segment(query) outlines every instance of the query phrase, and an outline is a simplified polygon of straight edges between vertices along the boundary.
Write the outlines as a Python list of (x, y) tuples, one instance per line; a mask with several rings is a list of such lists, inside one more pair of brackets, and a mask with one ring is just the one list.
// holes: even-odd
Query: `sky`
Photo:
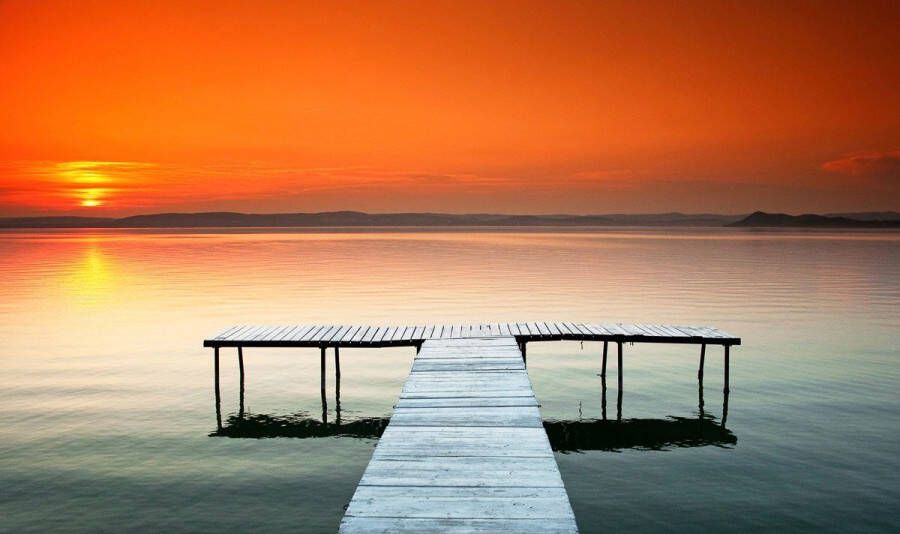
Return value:
[(306, 211), (561, 213), (746, 213), (757, 210), (802, 213), (900, 209), (900, 2), (562, 2), (298, 2), (41, 1), (0, 0), (0, 216), (51, 215), (123, 216), (138, 213), (204, 211), (283, 212)]

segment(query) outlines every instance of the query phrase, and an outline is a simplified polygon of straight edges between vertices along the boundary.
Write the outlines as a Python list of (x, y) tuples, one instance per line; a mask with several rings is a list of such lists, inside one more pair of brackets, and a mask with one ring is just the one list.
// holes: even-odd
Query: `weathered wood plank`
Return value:
[(299, 341), (299, 339), (313, 327), (310, 325), (301, 325), (296, 329), (285, 337), (283, 341), (290, 342), (294, 342)]
[(374, 486), (359, 486), (346, 511), (346, 515), (352, 517), (397, 517), (420, 518), (471, 519), (515, 518), (526, 519), (569, 519), (574, 517), (564, 488), (466, 487)]
[(414, 330), (411, 336), (412, 339), (417, 339), (415, 340), (421, 339), (423, 338), (423, 334), (426, 327), (424, 326), (417, 326)]
[(414, 366), (413, 372), (442, 371), (488, 371), (511, 370), (524, 370), (524, 365), (520, 356), (519, 358), (498, 359), (480, 358), (474, 358), (470, 360), (457, 359), (443, 360), (434, 359), (428, 360), (423, 360)]
[(532, 397), (524, 395), (520, 396), (484, 397), (460, 396), (451, 396), (424, 398), (417, 398), (401, 397), (396, 406), (398, 408), (440, 408), (463, 407), (538, 407), (537, 401)]
[(266, 335), (278, 328), (279, 327), (273, 326), (267, 326), (259, 330), (254, 336), (252, 340), (255, 341), (260, 341), (264, 339)]
[(455, 457), (409, 456), (397, 457), (381, 454), (371, 460), (359, 485), (390, 486), (454, 486), (477, 487), (544, 487), (563, 488), (563, 483), (553, 454), (536, 457)]
[(231, 334), (245, 327), (241, 325), (236, 325), (225, 329), (212, 338), (217, 340), (226, 339)]
[(266, 327), (263, 326), (252, 326), (246, 330), (242, 335), (240, 339), (245, 341), (248, 340), (252, 340), (255, 335), (260, 331)]
[(310, 341), (315, 334), (324, 326), (321, 325), (313, 325), (303, 336), (300, 340), (302, 342), (306, 342)]
[(320, 344), (325, 336), (336, 327), (333, 325), (322, 325), (324, 326), (314, 333), (310, 339), (310, 341)]
[(272, 339), (275, 341), (282, 341), (289, 338), (290, 335), (300, 327), (299, 325), (292, 325), (284, 330)]
[(384, 342), (390, 341), (392, 337), (396, 332), (398, 327), (392, 326), (386, 328), (383, 336), (382, 337), (379, 341)]
[(334, 342), (335, 340), (340, 338), (343, 334), (350, 326), (344, 325), (335, 326), (334, 329), (328, 333), (328, 335), (322, 340), (328, 343)]
[(341, 339), (337, 340), (338, 343), (342, 344), (348, 344), (352, 339), (355, 334), (362, 326), (353, 325), (342, 335)]
[(371, 533), (407, 533), (420, 534), (467, 533), (471, 534), (486, 533), (513, 532), (521, 534), (561, 534), (578, 532), (573, 518), (535, 519), (508, 518), (494, 519), (447, 519), (435, 518), (361, 517), (345, 516), (340, 527), (340, 533), (349, 534), (358, 532)]
[(384, 327), (373, 327), (369, 331), (363, 339), (362, 342), (367, 344), (373, 342), (377, 336), (378, 341), (384, 333)]
[(350, 342), (355, 344), (360, 342), (365, 336), (373, 327), (369, 326), (361, 326), (357, 331), (351, 338)]
[(393, 427), (389, 425), (385, 430), (374, 452), (374, 457), (385, 456), (396, 457), (411, 456), (420, 457), (424, 455), (431, 457), (453, 456), (458, 457), (470, 456), (485, 457), (505, 456), (526, 457), (544, 457), (552, 453), (548, 439), (543, 428), (517, 427)]
[(445, 389), (438, 391), (433, 391), (425, 388), (417, 390), (413, 389), (404, 390), (399, 399), (450, 398), (448, 397), (463, 398), (502, 398), (527, 396), (530, 391), (526, 388), (520, 388), (512, 387), (506, 388), (496, 387), (491, 389), (481, 388), (475, 391), (471, 389)]
[(223, 340), (234, 339), (238, 337), (245, 331), (253, 327), (246, 325), (239, 325), (230, 328), (225, 331), (219, 335), (213, 338), (213, 340)]

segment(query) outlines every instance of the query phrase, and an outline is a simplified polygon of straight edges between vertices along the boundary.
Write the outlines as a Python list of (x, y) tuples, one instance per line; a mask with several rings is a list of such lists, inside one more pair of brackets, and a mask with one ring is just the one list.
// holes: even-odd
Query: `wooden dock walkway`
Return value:
[(563, 340), (602, 342), (601, 376), (605, 393), (608, 343), (616, 343), (618, 388), (617, 419), (621, 419), (624, 343), (669, 343), (701, 345), (698, 379), (701, 385), (707, 344), (724, 347), (724, 400), (722, 428), (727, 414), (730, 347), (741, 344), (741, 339), (711, 327), (646, 324), (606, 324), (559, 322), (532, 322), (448, 325), (382, 326), (340, 325), (234, 326), (203, 342), (214, 349), (216, 415), (218, 430), (222, 431), (219, 379), (219, 352), (222, 347), (236, 347), (243, 386), (243, 347), (319, 347), (324, 421), (326, 350), (334, 348), (336, 388), (340, 379), (339, 348), (352, 347), (415, 346), (418, 352), (398, 403), (343, 518), (340, 532), (577, 532), (574, 515), (548, 440), (525, 366), (527, 342)]
[(516, 338), (506, 337), (438, 339), (424, 341), (401, 393), (399, 402), (347, 509), (339, 531), (346, 533), (359, 532), (577, 532), (575, 520), (539, 411)]

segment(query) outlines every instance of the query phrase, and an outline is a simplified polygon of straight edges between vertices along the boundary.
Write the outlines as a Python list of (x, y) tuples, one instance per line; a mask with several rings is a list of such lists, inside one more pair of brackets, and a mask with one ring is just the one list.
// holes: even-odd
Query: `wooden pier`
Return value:
[(701, 345), (699, 376), (701, 384), (707, 344), (724, 346), (726, 400), (729, 386), (729, 348), (742, 340), (714, 328), (659, 325), (559, 323), (540, 322), (467, 325), (373, 326), (315, 325), (275, 326), (235, 326), (203, 342), (215, 351), (215, 389), (218, 425), (221, 431), (219, 380), (219, 348), (237, 346), (240, 365), (243, 347), (320, 347), (322, 392), (324, 404), (326, 349), (334, 348), (336, 379), (340, 378), (339, 351), (341, 347), (414, 346), (417, 356), (389, 423), (382, 436), (341, 522), (340, 532), (498, 532), (577, 532), (576, 522), (538, 410), (538, 405), (525, 367), (527, 342), (562, 340), (603, 342), (601, 370), (604, 386), (609, 342), (616, 343), (619, 417), (621, 413), (623, 350), (624, 343), (676, 343)]
[(537, 403), (515, 337), (467, 338), (424, 341), (403, 389), (398, 404), (349, 505), (341, 525), (341, 532), (442, 532), (455, 529), (497, 532), (576, 532), (574, 516), (542, 422)]
[(241, 325), (228, 328), (220, 334), (204, 341), (204, 347), (364, 347), (417, 346), (429, 339), (451, 339), (462, 338), (512, 336), (520, 343), (561, 340), (622, 342), (627, 343), (682, 343), (732, 346), (740, 344), (740, 339), (715, 328), (695, 326), (677, 326), (646, 324), (608, 324), (553, 322), (531, 322), (449, 325), (389, 326), (339, 325), (295, 325), (267, 326)]

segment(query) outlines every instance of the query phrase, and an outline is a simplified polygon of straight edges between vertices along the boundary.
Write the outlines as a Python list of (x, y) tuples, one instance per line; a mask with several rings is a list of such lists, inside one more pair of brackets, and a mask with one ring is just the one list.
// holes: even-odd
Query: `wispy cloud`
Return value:
[(888, 181), (900, 181), (900, 150), (884, 152), (869, 152), (856, 154), (824, 163), (821, 168), (826, 171), (850, 176), (870, 178)]
[(519, 181), (507, 177), (482, 175), (471, 173), (449, 173), (424, 170), (397, 171), (361, 166), (337, 167), (302, 167), (261, 162), (222, 163), (205, 165), (188, 165), (125, 161), (69, 161), (65, 162), (25, 161), (0, 164), (0, 204), (22, 206), (48, 211), (54, 211), (101, 207), (114, 209), (155, 208), (201, 201), (207, 202), (293, 197), (342, 192), (353, 194), (384, 194), (401, 190), (424, 192), (491, 190), (513, 187)]
[(394, 204), (403, 205), (401, 199), (415, 199), (441, 204), (453, 199), (495, 198), (522, 195), (534, 198), (557, 196), (566, 190), (582, 196), (604, 191), (628, 191), (645, 186), (653, 178), (629, 169), (591, 169), (574, 172), (546, 172), (539, 176), (519, 176), (514, 173), (443, 172), (429, 169), (387, 169), (367, 166), (305, 167), (266, 161), (251, 161), (194, 165), (129, 161), (26, 161), (0, 164), (0, 208), (50, 212), (92, 211), (131, 212), (172, 208), (178, 210), (199, 206), (215, 209), (219, 206), (275, 206), (281, 210), (320, 205), (316, 199), (328, 202), (333, 206), (390, 205), (389, 198), (395, 199)]

